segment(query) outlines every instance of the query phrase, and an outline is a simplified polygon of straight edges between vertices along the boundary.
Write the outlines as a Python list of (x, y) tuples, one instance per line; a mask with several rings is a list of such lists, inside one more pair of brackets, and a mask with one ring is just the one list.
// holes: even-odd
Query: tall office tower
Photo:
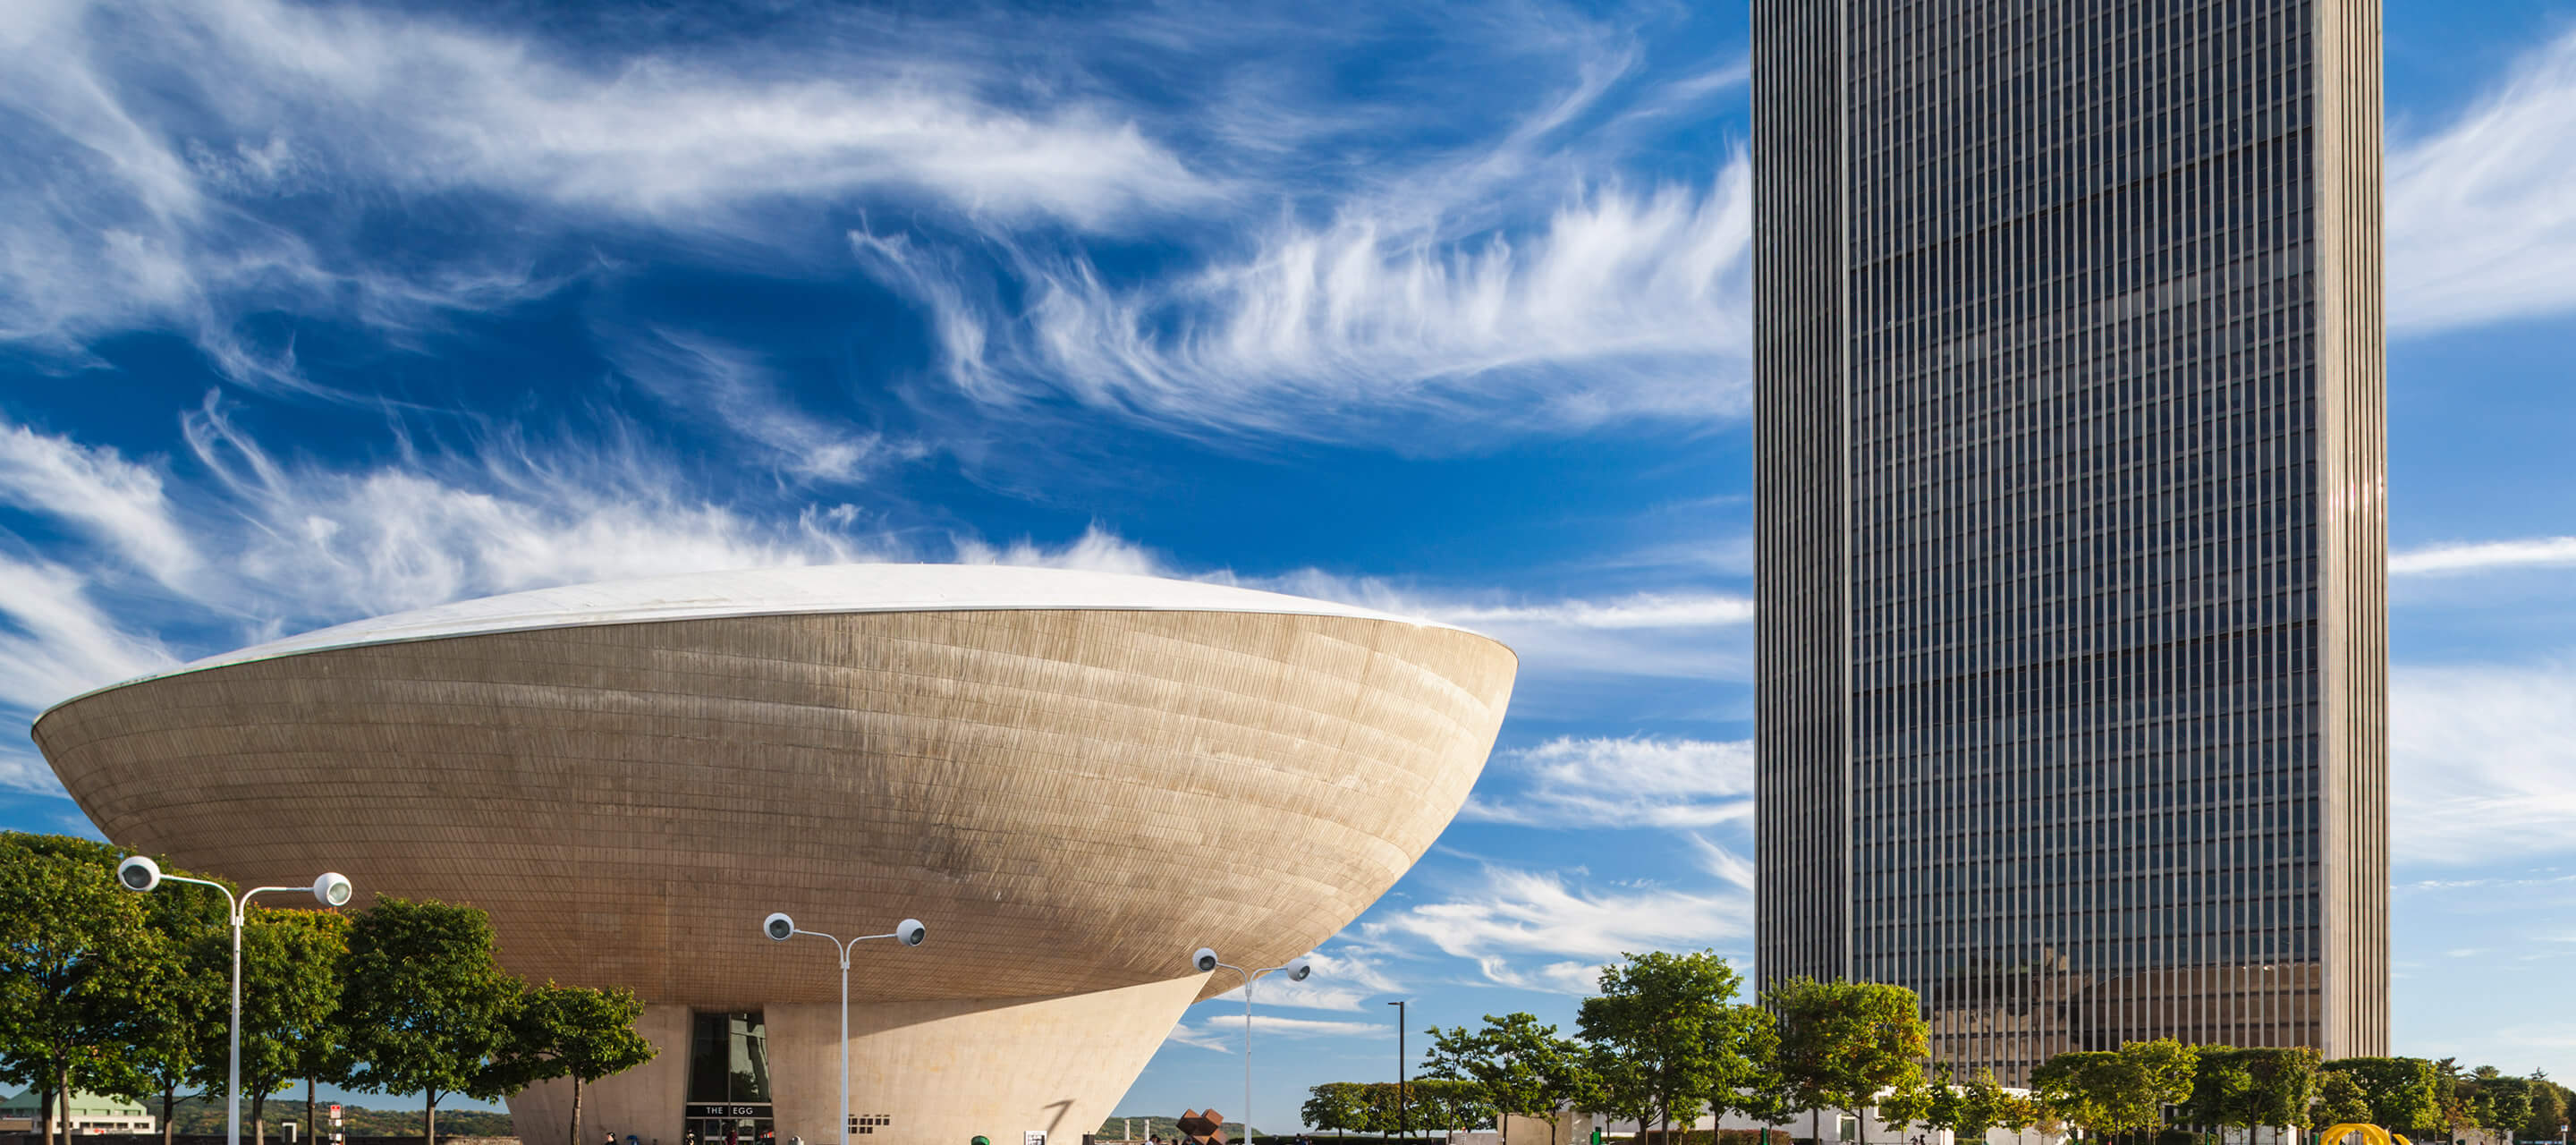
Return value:
[(2157, 1036), (2249, 1046), (2315, 1046), (2330, 1056), (2385, 1053), (2388, 1015), (2380, 17), (2370, 0), (1753, 0), (1761, 839), (1758, 975), (1844, 977), (1908, 985), (1924, 998), (1938, 1060), (2016, 1081), (2051, 1054)]

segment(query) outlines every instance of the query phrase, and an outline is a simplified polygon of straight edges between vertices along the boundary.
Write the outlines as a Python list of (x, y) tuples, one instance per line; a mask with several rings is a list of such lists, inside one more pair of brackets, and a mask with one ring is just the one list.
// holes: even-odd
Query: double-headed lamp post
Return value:
[(240, 1145), (239, 1068), (241, 1029), (241, 951), (245, 909), (250, 898), (260, 893), (308, 890), (325, 906), (338, 907), (349, 903), (353, 892), (351, 881), (338, 873), (324, 873), (309, 887), (256, 887), (236, 895), (218, 882), (163, 873), (152, 858), (133, 855), (119, 865), (117, 873), (120, 884), (135, 892), (151, 892), (165, 882), (195, 884), (214, 888), (224, 895), (228, 904), (232, 946), (231, 987), (231, 1015), (227, 1096), (227, 1145)]
[(1246, 1135), (1244, 1145), (1249, 1145), (1253, 1134), (1251, 1112), (1251, 1056), (1252, 1012), (1251, 989), (1254, 980), (1272, 973), (1285, 972), (1292, 981), (1303, 981), (1311, 975), (1312, 967), (1309, 959), (1301, 958), (1283, 966), (1250, 971), (1221, 961), (1211, 948), (1201, 947), (1192, 954), (1192, 966), (1201, 973), (1210, 973), (1220, 968), (1233, 970), (1242, 977), (1245, 1012), (1245, 1097), (1242, 1114)]
[(919, 920), (907, 918), (900, 923), (894, 932), (860, 936), (844, 941), (831, 935), (797, 928), (789, 914), (774, 911), (764, 920), (763, 931), (770, 939), (782, 942), (799, 935), (825, 938), (834, 944), (839, 953), (841, 974), (840, 1035), (841, 1064), (840, 1073), (840, 1121), (836, 1142), (847, 1143), (851, 1134), (850, 1119), (848, 1024), (849, 973), (851, 949), (859, 942), (876, 939), (894, 938), (907, 947), (920, 946), (926, 937), (926, 928)]

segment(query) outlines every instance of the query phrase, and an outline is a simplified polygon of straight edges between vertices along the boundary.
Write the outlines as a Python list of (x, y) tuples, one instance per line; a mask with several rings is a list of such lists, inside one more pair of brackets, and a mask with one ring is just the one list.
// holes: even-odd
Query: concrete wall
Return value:
[[(941, 1142), (962, 1145), (978, 1134), (1015, 1145), (1027, 1130), (1047, 1131), (1052, 1143), (1078, 1140), (1108, 1116), (1201, 987), (1196, 975), (1157, 983), (1054, 998), (907, 1002), (852, 1007), (850, 1049), (852, 1114), (890, 1116), (892, 1123), (852, 1142)], [(567, 1143), (571, 1085), (559, 1081), (532, 1088), (509, 1099), (516, 1130), (526, 1145), (595, 1145), (603, 1132), (678, 1145), (683, 1128), (690, 1016), (687, 1007), (654, 1006), (637, 1027), (663, 1051), (646, 1067), (585, 1087), (582, 1135)], [(778, 1141), (829, 1142), (839, 1103), (838, 1006), (797, 1003), (764, 1009)]]

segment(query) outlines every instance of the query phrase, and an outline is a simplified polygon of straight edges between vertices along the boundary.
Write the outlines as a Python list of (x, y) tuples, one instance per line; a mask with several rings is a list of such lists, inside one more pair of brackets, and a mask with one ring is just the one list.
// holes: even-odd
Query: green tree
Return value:
[(2320, 1073), (2317, 1102), (2309, 1119), (2315, 1128), (2324, 1128), (2339, 1124), (2371, 1122), (2372, 1112), (2368, 1098), (2360, 1085), (2349, 1072), (2337, 1071)]
[(145, 925), (143, 898), (117, 886), (112, 869), (122, 856), (112, 848), (79, 839), (0, 832), (0, 1079), (35, 1089), (45, 1143), (52, 1145), (55, 1102), (82, 1088), (136, 1094), (145, 1084), (128, 1054), (135, 1014), (148, 1008), (149, 989), (163, 953)]
[(1471, 1033), (1463, 1026), (1447, 1031), (1432, 1027), (1433, 1042), (1424, 1059), (1424, 1077), (1471, 1081), (1482, 1087), (1484, 1097), (1500, 1115), (1547, 1118), (1550, 1128), (1550, 1145), (1555, 1145), (1558, 1110), (1582, 1102), (1596, 1084), (1583, 1047), (1523, 1011), (1499, 1017), (1487, 1014), (1484, 1027)]
[(1961, 1142), (1982, 1141), (1990, 1129), (2008, 1124), (2020, 1114), (2013, 1099), (2005, 1093), (1990, 1071), (1982, 1070), (1966, 1084), (1947, 1080), (1931, 1085), (1927, 1114), (1922, 1120), (1931, 1128), (1948, 1130)]
[(1931, 1125), (1938, 1103), (1944, 1099), (1936, 1093), (1936, 1086), (1921, 1075), (1890, 1088), (1879, 1096), (1875, 1108), (1875, 1118), (1897, 1127), (1900, 1133), (1916, 1124)]
[(1863, 1110), (1876, 1104), (1881, 1091), (1902, 1089), (1921, 1080), (1920, 1061), (1928, 1052), (1928, 1031), (1913, 991), (1893, 985), (1792, 978), (1775, 985), (1762, 999), (1777, 1021), (1777, 1039), (1772, 1080), (1785, 1106), (1811, 1114), (1811, 1135), (1820, 1133), (1819, 1111), (1826, 1108)]
[(2570, 1105), (2570, 1091), (2547, 1078), (2544, 1072), (2535, 1070), (2530, 1078), (2531, 1109), (2518, 1135), (2525, 1140), (2561, 1140), (2560, 1127), (2566, 1123)]
[(351, 926), (344, 970), (344, 1007), (354, 1086), (380, 1092), (422, 1094), (427, 1145), (436, 1145), (436, 1106), (441, 1097), (457, 1093), (494, 1100), (507, 1093), (506, 1079), (490, 1068), (490, 1059), (505, 1043), (519, 993), (516, 981), (496, 964), (494, 935), (487, 915), (471, 907), (382, 897)]
[(2324, 1073), (2343, 1073), (2358, 1085), (2370, 1109), (2369, 1122), (2387, 1129), (2409, 1133), (2444, 1124), (2439, 1079), (2435, 1065), (2426, 1059), (2402, 1057), (2354, 1057), (2325, 1062), (2320, 1068)]
[(1660, 952), (1627, 955), (1625, 962), (1603, 968), (1599, 995), (1582, 1001), (1578, 1013), (1579, 1032), (1594, 1048), (1592, 1067), (1604, 1112), (1664, 1124), (1693, 1121), (1713, 1101), (1725, 1108), (1737, 1093), (1758, 1083), (1761, 1063), (1749, 1054), (1763, 1021), (1758, 1011), (1733, 1003), (1742, 982), (1739, 974), (1713, 951), (1679, 954)]
[(1330, 1130), (1339, 1134), (1369, 1130), (1372, 1105), (1365, 1085), (1346, 1082), (1331, 1082), (1311, 1087), (1309, 1097), (1301, 1108), (1301, 1119), (1306, 1126), (1321, 1130)]
[(2197, 1056), (2194, 1048), (2169, 1039), (2127, 1043), (2118, 1051), (2085, 1051), (2056, 1055), (2033, 1070), (2030, 1086), (2045, 1113), (2095, 1135), (2148, 1132), (2163, 1126), (2163, 1107), (2183, 1103), (2192, 1096)]
[[(181, 886), (141, 896), (146, 928), (162, 971), (140, 995), (128, 1026), (129, 1056), (141, 1092), (128, 1095), (139, 1101), (158, 1101), (164, 1145), (174, 1141), (181, 1089), (205, 1089), (208, 1076), (219, 1076), (228, 1051), (229, 1007), (229, 923), (225, 900), (207, 889)], [(165, 873), (188, 874), (165, 865)]]
[(558, 986), (551, 982), (528, 990), (522, 998), (507, 1039), (495, 1059), (496, 1082), (511, 1092), (549, 1079), (568, 1078), (573, 1082), (568, 1142), (582, 1142), (581, 1122), (583, 1086), (651, 1061), (657, 1049), (632, 1028), (645, 1008), (630, 990)]
[(2307, 1048), (2245, 1048), (2206, 1046), (2198, 1048), (2196, 1074), (2187, 1103), (2191, 1119), (2196, 1124), (2230, 1126), (2251, 1130), (2265, 1126), (2305, 1126), (2318, 1094), (2319, 1064), (2315, 1050)]
[(1496, 1123), (1497, 1110), (1478, 1083), (1466, 1080), (1439, 1078), (1416, 1078), (1407, 1083), (1407, 1096), (1413, 1125), (1426, 1128), (1448, 1129), (1472, 1129)]
[(2530, 1079), (2506, 1075), (2493, 1066), (2481, 1066), (2472, 1072), (2466, 1081), (2471, 1107), (2478, 1126), (2492, 1130), (2518, 1130), (2529, 1120), (2533, 1105)]
[[(335, 1080), (345, 1034), (339, 1017), (344, 992), (341, 974), (352, 922), (345, 916), (329, 910), (273, 909), (254, 904), (245, 911), (242, 954), (242, 1030), (239, 1072), (255, 1141), (265, 1137), (265, 1105), (268, 1098), (294, 1081), (325, 1077)], [(220, 1076), (209, 1078), (210, 1088), (221, 1093)]]

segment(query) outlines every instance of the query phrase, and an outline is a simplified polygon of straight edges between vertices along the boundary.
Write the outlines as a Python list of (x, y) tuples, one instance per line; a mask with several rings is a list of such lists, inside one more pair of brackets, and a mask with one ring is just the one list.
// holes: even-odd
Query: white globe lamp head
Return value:
[(1192, 954), (1192, 964), (1198, 972), (1205, 973), (1213, 972), (1219, 965), (1218, 957), (1211, 948), (1201, 947)]
[(118, 882), (130, 891), (147, 892), (156, 888), (164, 876), (154, 859), (138, 855), (123, 860), (117, 870)]
[(904, 946), (917, 947), (926, 940), (926, 929), (923, 923), (916, 919), (907, 919), (902, 921), (895, 932), (898, 939)]
[(796, 929), (791, 917), (783, 912), (773, 912), (764, 920), (763, 931), (773, 941), (784, 941), (792, 937)]
[(326, 873), (315, 880), (312, 890), (317, 900), (328, 907), (338, 907), (346, 905), (352, 899), (353, 887), (349, 879), (339, 873)]

